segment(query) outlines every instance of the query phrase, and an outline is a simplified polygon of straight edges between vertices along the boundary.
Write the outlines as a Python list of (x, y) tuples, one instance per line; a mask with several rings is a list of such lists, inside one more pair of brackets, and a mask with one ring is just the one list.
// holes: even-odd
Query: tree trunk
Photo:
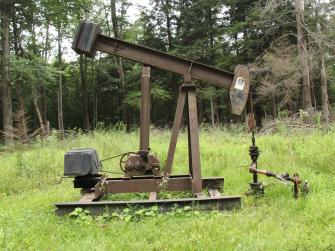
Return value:
[(323, 43), (323, 39), (319, 17), (318, 8), (316, 10), (316, 25), (317, 33), (319, 37), (320, 41), (319, 42), (319, 48), (318, 54), (319, 52), (320, 68), (321, 88), (322, 107), (323, 117), (326, 123), (329, 123), (330, 119), (329, 104), (328, 92), (327, 79), (325, 65), (325, 55)]
[(210, 49), (209, 53), (209, 57), (210, 63), (213, 63), (214, 57), (214, 36), (215, 26), (214, 28), (215, 21), (213, 19), (213, 15), (211, 7), (210, 6), (207, 10), (207, 14), (208, 16), (207, 18), (209, 23), (208, 30), (209, 48)]
[(92, 59), (91, 64), (91, 71), (92, 77), (91, 75), (92, 81), (92, 86), (94, 89), (94, 102), (93, 121), (94, 124), (93, 125), (95, 129), (97, 127), (98, 119), (98, 86), (96, 85), (95, 78), (95, 72), (94, 63), (94, 59)]
[(37, 97), (34, 95), (33, 94), (34, 98), (33, 96), (33, 102), (37, 116), (41, 130), (42, 131), (42, 135), (45, 136), (46, 134), (45, 128), (42, 117), (40, 110), (38, 106)]
[(277, 109), (278, 111), (277, 102), (276, 94), (272, 94), (272, 113), (273, 119), (277, 118)]
[(116, 0), (111, 0), (111, 11), (112, 23), (112, 27), (114, 35), (115, 38), (119, 38), (119, 32), (117, 16), (116, 11)]
[[(28, 138), (28, 134), (27, 123), (26, 114), (25, 101), (24, 96), (22, 90), (22, 84), (20, 80), (15, 83), (16, 87), (16, 93), (18, 100), (18, 113), (17, 111), (15, 118), (17, 124), (18, 122), (17, 128), (21, 138), (21, 142), (25, 142)], [(21, 46), (21, 41), (20, 32), (17, 23), (17, 13), (15, 12), (13, 16), (13, 30), (14, 46), (14, 50), (15, 56), (23, 56), (23, 51), (19, 48), (23, 48)]]
[(10, 54), (9, 41), (9, 16), (10, 8), (9, 4), (2, 3), (2, 13), (1, 11), (2, 16), (1, 20), (2, 26), (2, 98), (3, 120), (3, 126), (5, 142), (8, 144), (13, 141), (13, 123), (12, 108), (11, 91), (9, 73), (9, 58)]
[[(122, 39), (122, 21), (119, 25), (116, 10), (116, 0), (111, 0), (111, 7), (112, 27), (114, 35), (114, 37), (118, 39)], [(118, 73), (120, 78), (121, 88), (121, 95), (120, 100), (122, 100), (123, 101), (127, 93), (123, 66), (123, 59), (121, 58), (118, 59), (114, 57), (114, 61), (117, 67)], [(128, 124), (129, 120), (130, 122), (129, 115), (127, 112), (127, 108), (125, 106), (122, 110), (122, 120), (127, 123), (127, 128), (131, 128)]]
[(80, 63), (80, 72), (81, 88), (82, 108), (83, 124), (86, 131), (90, 131), (91, 127), (90, 124), (89, 115), (88, 102), (88, 98), (86, 82), (86, 76), (87, 68), (86, 57), (85, 57), (81, 54), (79, 59)]
[(95, 93), (94, 98), (94, 129), (96, 129), (98, 124), (98, 107), (97, 109), (98, 105), (98, 100), (97, 93)]
[(321, 63), (320, 67), (321, 67), (320, 71), (321, 77), (321, 82), (322, 96), (321, 94), (322, 100), (322, 108), (324, 120), (327, 122), (325, 123), (329, 123), (330, 119), (329, 102), (328, 93), (327, 80), (325, 66), (325, 59), (323, 51), (321, 51), (320, 58)]
[(46, 125), (47, 119), (48, 121), (47, 116), (47, 112), (48, 106), (47, 106), (48, 104), (47, 99), (46, 88), (47, 87), (43, 86), (42, 99), (42, 116), (44, 124)]
[(297, 27), (297, 41), (298, 53), (300, 64), (300, 70), (302, 78), (303, 96), (303, 108), (309, 112), (310, 113), (314, 112), (313, 111), (312, 101), (311, 96), (311, 90), (309, 71), (308, 54), (304, 37), (303, 25), (304, 19), (303, 15), (304, 11), (304, 0), (295, 0), (296, 25)]
[(59, 75), (59, 79), (58, 102), (58, 125), (61, 135), (62, 139), (64, 137), (64, 133), (63, 114), (62, 110), (63, 104), (62, 96), (63, 98), (62, 91), (62, 75), (61, 70), (62, 58), (61, 43), (62, 39), (61, 28), (60, 20), (58, 19), (57, 27), (57, 31), (58, 35), (57, 34), (58, 40), (58, 59)]
[(213, 98), (210, 98), (211, 112), (211, 121), (212, 127), (215, 127), (215, 123), (214, 112), (214, 105)]
[(25, 114), (26, 113), (24, 97), (22, 93), (22, 90), (21, 83), (17, 83), (16, 93), (18, 98), (19, 108), (17, 114), (17, 119), (16, 123), (18, 123), (18, 127), (19, 133), (24, 140), (26, 140), (28, 137), (27, 122)]
[[(42, 98), (42, 113), (43, 123), (46, 129), (46, 134), (50, 133), (49, 132), (48, 128), (47, 111), (48, 107), (47, 100), (46, 87), (47, 86), (43, 85)], [(48, 52), (50, 47), (49, 40), (49, 20), (47, 17), (46, 22), (46, 34), (44, 47), (43, 56), (46, 61), (48, 60)]]
[(50, 45), (49, 44), (49, 20), (47, 17), (46, 24), (46, 34), (44, 48), (43, 56), (46, 61), (48, 58), (48, 53)]
[(171, 50), (173, 46), (172, 41), (172, 36), (171, 17), (170, 13), (171, 7), (170, 0), (165, 0), (164, 10), (166, 17), (166, 26), (167, 30), (168, 46), (168, 51), (170, 51)]
[[(109, 36), (112, 36), (112, 32), (114, 35), (114, 37), (118, 36), (118, 30), (113, 27), (117, 27), (116, 12), (116, 10), (115, 1), (111, 0), (110, 4), (112, 20), (112, 29), (109, 22), (107, 10), (106, 6), (104, 6), (104, 10), (105, 14), (107, 29)], [(123, 84), (121, 76), (123, 75), (118, 63), (116, 56), (113, 56), (114, 64), (116, 65), (117, 69), (120, 79), (120, 83), (122, 83), (118, 86), (121, 90)], [(122, 98), (123, 94), (121, 92), (121, 95), (116, 96), (116, 102), (118, 105), (122, 105)], [(110, 113), (112, 118), (114, 116), (112, 107), (113, 107), (114, 102), (112, 102), (112, 106), (110, 106), (111, 111)], [(121, 117), (125, 122), (125, 119), (123, 115), (123, 110), (125, 109), (122, 109), (121, 112)], [(110, 121), (113, 122), (113, 120)], [(114, 19), (113, 17), (114, 14)]]
[(62, 109), (63, 105), (62, 94), (62, 74), (59, 74), (59, 89), (57, 93), (58, 103), (58, 126), (62, 137), (64, 136), (64, 132), (63, 117)]
[(36, 42), (36, 36), (35, 25), (36, 24), (32, 23), (31, 28), (31, 41), (32, 53), (35, 55), (42, 56), (40, 55), (39, 55)]
[[(20, 54), (20, 44), (21, 46), (20, 32), (17, 23), (17, 13), (15, 12), (13, 16), (13, 34), (14, 42), (13, 40), (14, 48), (14, 52), (16, 56), (19, 56)], [(23, 54), (21, 50), (21, 57), (22, 55)]]

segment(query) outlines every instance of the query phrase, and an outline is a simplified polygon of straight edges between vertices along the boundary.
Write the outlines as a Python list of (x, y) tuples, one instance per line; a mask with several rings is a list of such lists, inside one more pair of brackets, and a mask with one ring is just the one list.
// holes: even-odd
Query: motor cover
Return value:
[(91, 148), (86, 148), (82, 149), (74, 149), (64, 154), (64, 175), (67, 176), (80, 176), (93, 175), (97, 174), (100, 170), (101, 169), (101, 165), (99, 160), (98, 155), (96, 150)]

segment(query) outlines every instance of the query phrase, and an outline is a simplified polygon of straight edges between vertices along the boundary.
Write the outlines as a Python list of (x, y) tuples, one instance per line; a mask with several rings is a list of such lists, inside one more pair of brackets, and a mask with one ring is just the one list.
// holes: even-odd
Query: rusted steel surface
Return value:
[(307, 195), (309, 191), (309, 187), (307, 181), (305, 182), (301, 192), (300, 189), (300, 184), (302, 183), (302, 179), (300, 178), (298, 173), (295, 173), (292, 178), (288, 173), (280, 173), (278, 174), (268, 170), (262, 169), (257, 169), (257, 160), (260, 154), (259, 150), (255, 143), (255, 136), (253, 131), (252, 134), (252, 144), (249, 150), (249, 154), (252, 160), (252, 162), (249, 168), (249, 172), (253, 174), (253, 182), (250, 183), (250, 188), (248, 194), (250, 195), (255, 194), (259, 194), (264, 195), (264, 187), (261, 182), (258, 182), (258, 174), (264, 175), (268, 177), (273, 177), (281, 181), (286, 184), (292, 181), (293, 185), (293, 190), (294, 198), (298, 199), (300, 191), (302, 195)]
[(76, 32), (75, 36), (72, 43), (72, 49), (78, 53), (79, 54), (83, 54), (89, 57), (93, 58), (95, 55), (97, 50), (95, 48), (96, 39), (97, 37), (101, 32), (100, 26), (96, 24), (82, 21), (78, 26)]
[(295, 174), (293, 178), (288, 175), (290, 174), (286, 173), (277, 174), (271, 171), (263, 169), (257, 169), (253, 163), (249, 168), (249, 170), (251, 173), (255, 173), (264, 175), (268, 177), (273, 177), (283, 182), (288, 182), (288, 181), (299, 184), (302, 183), (302, 180), (300, 179), (298, 174)]
[[(165, 175), (169, 175), (171, 171), (178, 135), (180, 129), (185, 102), (187, 99), (186, 106), (187, 110), (188, 126), (188, 143), (189, 165), (189, 172), (192, 177), (192, 192), (197, 196), (202, 196), (202, 182), (201, 178), (200, 157), (199, 134), (197, 113), (196, 98), (196, 86), (192, 84), (188, 83), (184, 83), (180, 88), (178, 101), (176, 111), (172, 132), (168, 153), (167, 158), (166, 166), (164, 172)], [(185, 81), (187, 81), (187, 76), (185, 76)]]
[(172, 55), (143, 46), (138, 45), (114, 38), (108, 37), (100, 34), (100, 26), (96, 24), (85, 22), (81, 22), (78, 27), (75, 37), (72, 44), (72, 48), (78, 53), (82, 53), (89, 57), (94, 57), (96, 52), (99, 51), (119, 56), (128, 59), (139, 62), (145, 65), (152, 66), (159, 68), (185, 76), (189, 76), (193, 79), (204, 81), (213, 84), (230, 89), (230, 95), (232, 107), (232, 112), (239, 115), (242, 111), (246, 103), (249, 91), (250, 79), (248, 68), (245, 66), (240, 65), (236, 67), (234, 74), (230, 72), (219, 69), (190, 60)]
[[(108, 180), (100, 182), (95, 186), (96, 198), (103, 194), (116, 193), (129, 193), (144, 192), (148, 192), (159, 191), (159, 187), (160, 185), (161, 179), (157, 179), (151, 178), (153, 179), (140, 179), (118, 180)], [(167, 191), (186, 191), (191, 190), (191, 180), (188, 176), (188, 178), (180, 178), (170, 179), (166, 188)]]
[(195, 89), (189, 90), (187, 95), (188, 105), (188, 125), (189, 131), (188, 129), (189, 149), (189, 165), (190, 172), (192, 176), (192, 190), (194, 194), (198, 195), (202, 194), (202, 182), (201, 178), (200, 157), (199, 134), (198, 122), (197, 113), (196, 98)]
[(248, 99), (249, 93), (250, 83), (250, 79), (248, 67), (243, 65), (238, 65), (235, 69), (233, 82), (230, 88), (230, 96), (232, 113), (237, 114), (237, 115), (241, 114), (245, 106)]
[[(117, 211), (121, 211), (125, 208), (134, 206), (137, 207), (149, 207), (157, 205), (162, 212), (164, 212), (175, 206), (181, 207), (186, 206), (194, 206), (198, 209), (203, 210), (228, 210), (236, 208), (240, 208), (241, 202), (241, 196), (220, 196), (219, 190), (223, 188), (224, 182), (224, 177), (211, 177), (202, 179), (202, 189), (208, 189), (211, 198), (191, 198), (164, 200), (157, 199), (158, 196), (159, 186), (164, 177), (145, 176), (141, 176), (130, 178), (107, 178), (102, 176), (96, 186), (96, 194), (92, 193), (92, 189), (85, 189), (86, 192), (79, 202), (60, 203), (56, 203), (56, 214), (61, 216), (69, 213), (78, 207), (89, 210), (92, 215), (98, 215), (108, 211), (112, 212)], [(104, 183), (104, 193), (137, 192), (149, 192), (149, 200), (129, 201), (97, 201), (102, 194), (101, 192), (97, 192), (101, 183)], [(168, 191), (192, 191), (192, 180), (190, 175), (174, 175), (169, 178), (169, 182), (164, 189)]]
[[(200, 163), (200, 154), (198, 121), (197, 114), (196, 97), (195, 93), (196, 89), (195, 85), (188, 83), (184, 83), (180, 88), (178, 101), (176, 111), (171, 137), (164, 174), (169, 175), (171, 171), (178, 136), (182, 120), (185, 103), (186, 100), (188, 132), (188, 144), (189, 166), (189, 172), (192, 177), (192, 190), (194, 194), (201, 196), (202, 192), (202, 185)], [(187, 79), (185, 76), (185, 82)]]
[(146, 66), (143, 66), (141, 80), (141, 97), (140, 118), (140, 151), (149, 151), (149, 147), (150, 125), (150, 67)]
[[(161, 177), (143, 176), (129, 179), (119, 178), (108, 178), (104, 180), (99, 181), (95, 186), (95, 190), (97, 198), (104, 193), (106, 194), (111, 193), (123, 193), (146, 192), (156, 192), (160, 190), (163, 178)], [(169, 191), (192, 191), (193, 184), (192, 183), (192, 177), (188, 175), (174, 175), (169, 178), (164, 190)], [(224, 178), (220, 177), (216, 177), (214, 178), (209, 178), (201, 180), (200, 186), (201, 184), (200, 192), (201, 190), (209, 187), (219, 189), (223, 187)]]
[(72, 48), (78, 53), (82, 53), (89, 57), (94, 57), (97, 50), (107, 53), (112, 54), (148, 65), (174, 72), (183, 76), (189, 74), (192, 78), (215, 84), (222, 87), (230, 88), (234, 75), (233, 73), (212, 67), (190, 60), (152, 49), (147, 47), (134, 44), (118, 39), (105, 36), (100, 34), (100, 26), (97, 24), (85, 22), (81, 22), (77, 29), (75, 37), (72, 44)]
[(72, 44), (72, 48), (78, 53), (82, 53), (89, 57), (94, 57), (96, 52), (99, 51), (119, 56), (128, 59), (139, 62), (145, 65), (152, 66), (159, 68), (182, 75), (185, 79), (185, 76), (223, 87), (230, 89), (230, 96), (232, 109), (232, 113), (240, 115), (247, 101), (249, 91), (250, 79), (248, 67), (239, 64), (235, 69), (234, 74), (230, 72), (219, 69), (190, 60), (172, 55), (143, 46), (138, 45), (114, 38), (108, 37), (100, 34), (100, 25), (86, 22), (81, 22), (78, 27), (75, 37)]
[(177, 141), (179, 132), (181, 125), (183, 114), (185, 103), (186, 97), (186, 93), (181, 91), (179, 91), (179, 96), (178, 98), (176, 111), (173, 124), (171, 137), (167, 156), (165, 169), (164, 170), (164, 175), (170, 175), (172, 170), (173, 161), (176, 148)]
[(172, 55), (146, 47), (134, 44), (121, 40), (101, 35), (98, 35), (95, 46), (96, 50), (115, 55), (135, 61), (179, 74), (183, 76), (189, 74), (195, 79), (203, 81), (227, 88), (229, 89), (235, 74), (190, 60)]
[(81, 22), (77, 30), (75, 38), (71, 47), (78, 53), (83, 53), (87, 56), (94, 57), (96, 51), (100, 51), (116, 55), (148, 65), (157, 67), (183, 75), (191, 74), (192, 78), (215, 84), (223, 87), (230, 88), (234, 77), (233, 73), (212, 67), (190, 60), (172, 55), (146, 47), (134, 44), (121, 40), (105, 36), (100, 34), (100, 26), (93, 23)]
[(160, 176), (160, 163), (158, 159), (152, 154), (147, 151), (140, 151), (136, 153), (134, 153), (130, 152), (129, 154), (125, 154), (120, 160), (120, 167), (123, 173), (128, 177), (146, 175), (151, 175)]
[(180, 207), (191, 206), (199, 210), (220, 210), (218, 211), (237, 209), (241, 207), (241, 196), (221, 196), (223, 197), (207, 198), (196, 198), (174, 199), (150, 200), (126, 201), (105, 201), (89, 202), (87, 203), (83, 202), (79, 202), (59, 203), (55, 204), (56, 208), (56, 215), (62, 216), (70, 213), (76, 208), (82, 208), (89, 211), (91, 215), (98, 215), (102, 214), (106, 212), (122, 212), (125, 208), (132, 207), (148, 207), (157, 206), (161, 212), (165, 212), (172, 208), (176, 206)]
[(294, 177), (290, 177), (288, 173), (284, 173), (278, 174), (271, 172), (273, 171), (258, 169), (256, 168), (255, 164), (253, 164), (249, 167), (249, 171), (252, 173), (260, 174), (264, 175), (268, 177), (273, 177), (285, 183), (290, 182), (294, 183), (293, 184), (293, 190), (294, 198), (298, 198), (299, 196), (299, 186), (302, 182), (302, 180), (296, 172), (293, 176)]
[[(101, 181), (102, 176), (97, 176), (95, 177), (75, 177), (74, 182), (74, 188), (82, 188), (87, 189), (94, 188), (96, 184), (100, 181)], [(211, 187), (211, 188), (222, 189), (224, 184), (224, 177), (210, 177), (206, 178), (202, 179), (203, 188), (205, 189)], [(163, 177), (157, 177), (151, 176), (145, 175), (147, 176), (138, 176), (130, 178), (122, 177), (124, 178), (107, 178), (107, 181), (114, 181), (133, 180), (143, 180), (154, 179), (159, 181), (160, 182), (162, 181)], [(180, 179), (178, 178), (189, 179), (191, 175), (172, 175), (168, 178), (171, 179)]]
[(277, 174), (271, 171), (263, 169), (257, 169), (254, 163), (249, 167), (249, 171), (252, 173), (255, 173), (264, 175), (268, 177), (273, 177), (283, 182), (289, 182), (287, 181), (293, 182), (298, 184), (302, 183), (302, 180), (300, 179), (298, 174), (296, 173), (293, 178), (288, 175), (290, 174), (286, 173)]

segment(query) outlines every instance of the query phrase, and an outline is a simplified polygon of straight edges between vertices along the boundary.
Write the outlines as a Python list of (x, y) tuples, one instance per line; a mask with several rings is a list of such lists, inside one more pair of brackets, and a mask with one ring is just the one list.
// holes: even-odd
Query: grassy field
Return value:
[[(45, 139), (37, 140), (33, 145), (19, 145), (0, 151), (0, 247), (6, 250), (335, 250), (335, 128), (326, 132), (316, 131), (288, 133), (284, 128), (282, 132), (271, 135), (257, 136), (257, 143), (261, 149), (260, 168), (266, 168), (280, 172), (299, 173), (301, 177), (308, 180), (311, 191), (307, 198), (293, 200), (291, 188), (282, 184), (271, 178), (261, 178), (266, 187), (265, 196), (261, 198), (248, 197), (243, 194), (248, 190), (251, 176), (247, 169), (250, 162), (248, 151), (251, 136), (235, 130), (235, 133), (226, 130), (200, 131), (202, 176), (225, 176), (225, 195), (242, 195), (242, 208), (236, 211), (222, 212), (175, 211), (169, 214), (152, 214), (148, 216), (128, 218), (124, 217), (99, 217), (59, 218), (55, 216), (53, 203), (57, 202), (79, 200), (79, 191), (72, 188), (72, 181), (68, 179), (59, 184), (63, 169), (63, 154), (70, 149), (80, 147), (93, 147), (97, 149), (101, 159), (124, 152), (138, 150), (138, 132), (128, 134), (111, 130), (97, 132), (91, 135), (70, 135), (65, 141), (59, 141), (55, 135)], [(154, 131), (151, 136), (151, 147), (161, 160), (165, 160), (170, 135), (168, 131)], [(185, 173), (187, 164), (187, 140), (185, 134), (181, 134), (175, 159), (174, 173)], [(111, 161), (104, 165), (104, 169), (119, 172), (117, 161)]]

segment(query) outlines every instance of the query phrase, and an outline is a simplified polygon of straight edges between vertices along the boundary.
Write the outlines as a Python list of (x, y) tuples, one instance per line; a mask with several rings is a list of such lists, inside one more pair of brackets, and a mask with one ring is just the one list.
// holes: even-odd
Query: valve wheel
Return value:
[[(125, 167), (127, 163), (127, 160), (130, 154), (137, 154), (134, 152), (126, 152), (128, 153), (124, 153), (121, 157), (119, 163), (120, 168), (122, 172), (126, 174), (126, 169)], [(124, 158), (127, 157), (126, 159)]]

